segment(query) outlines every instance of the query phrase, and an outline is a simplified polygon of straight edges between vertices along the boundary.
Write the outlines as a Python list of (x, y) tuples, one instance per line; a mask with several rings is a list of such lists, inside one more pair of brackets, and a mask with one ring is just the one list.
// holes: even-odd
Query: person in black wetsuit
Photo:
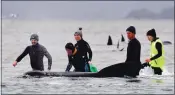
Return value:
[(134, 75), (139, 75), (139, 72), (141, 68), (140, 53), (141, 55), (141, 45), (140, 43), (135, 36), (136, 32), (136, 30), (134, 26), (131, 26), (126, 29), (127, 33), (127, 38), (128, 36), (129, 41), (127, 49), (127, 55), (125, 63), (127, 68), (126, 74), (136, 76)]
[(16, 66), (18, 62), (20, 62), (28, 53), (30, 57), (30, 63), (33, 70), (39, 70), (44, 71), (43, 58), (45, 55), (48, 59), (48, 70), (51, 70), (52, 61), (52, 57), (51, 56), (45, 47), (41, 45), (38, 43), (39, 39), (38, 35), (36, 34), (32, 34), (30, 39), (32, 44), (32, 45), (26, 47), (26, 48), (23, 52), (16, 60), (13, 64), (14, 68)]
[(164, 48), (161, 40), (157, 37), (156, 38), (156, 33), (155, 29), (152, 29), (148, 31), (147, 34), (146, 33), (148, 39), (151, 43), (151, 54), (149, 59), (148, 57), (145, 61), (147, 62), (143, 64), (142, 63), (142, 68), (146, 67), (147, 66), (152, 66), (150, 67), (154, 70), (154, 74), (162, 75), (164, 63), (165, 63), (164, 54)]
[(68, 58), (68, 62), (69, 60), (66, 70), (67, 71), (69, 72), (72, 67), (72, 64), (74, 66), (75, 70), (73, 71), (78, 72), (85, 72), (85, 63), (83, 58), (82, 57), (80, 52), (78, 51), (77, 50), (73, 44), (71, 43), (67, 43), (65, 46), (66, 52), (67, 50)]
[[(81, 69), (82, 67), (81, 72), (90, 72), (90, 69), (89, 64), (91, 63), (92, 57), (92, 51), (88, 43), (81, 38), (81, 32), (75, 32), (74, 36), (77, 42), (75, 45), (76, 50), (77, 48), (78, 54), (77, 55), (80, 59), (79, 58), (80, 62), (76, 64), (80, 64)], [(71, 69), (67, 69), (71, 67), (71, 66), (69, 63), (68, 65), (66, 71), (68, 71)], [(76, 69), (75, 67), (75, 70), (76, 71), (79, 71), (77, 70)], [(75, 59), (73, 60), (77, 60), (79, 59)]]
[(75, 32), (74, 36), (76, 41), (78, 42), (75, 44), (75, 46), (80, 53), (80, 54), (84, 60), (85, 64), (85, 72), (90, 72), (90, 69), (89, 64), (91, 64), (92, 56), (92, 51), (89, 44), (83, 39), (82, 38), (82, 32)]
[(72, 67), (72, 64), (74, 66), (75, 70), (75, 72), (86, 72), (85, 67), (86, 64), (84, 63), (86, 63), (84, 58), (82, 56), (80, 51), (78, 51), (76, 47), (71, 43), (67, 43), (65, 47), (66, 51), (67, 51), (69, 63), (68, 64), (66, 70), (67, 71), (69, 72)]
[(140, 57), (141, 47), (140, 43), (135, 37), (136, 31), (134, 26), (131, 26), (126, 29), (128, 39), (130, 40), (128, 44), (127, 51), (127, 57), (125, 62), (112, 65), (112, 66), (107, 67), (103, 69), (99, 72), (99, 76), (104, 76), (119, 77), (124, 77), (125, 75), (128, 76), (135, 77), (140, 74), (139, 73), (139, 72), (141, 68), (141, 64)]

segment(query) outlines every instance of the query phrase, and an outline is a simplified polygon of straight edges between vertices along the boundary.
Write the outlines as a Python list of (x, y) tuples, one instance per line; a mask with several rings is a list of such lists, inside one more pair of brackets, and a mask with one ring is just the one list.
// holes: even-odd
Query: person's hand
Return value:
[(88, 61), (89, 64), (92, 64), (91, 61)]
[(49, 66), (48, 69), (49, 72), (51, 70), (51, 66)]
[(149, 66), (150, 66), (149, 63), (146, 62), (142, 64), (141, 67), (142, 68)]
[(16, 60), (13, 64), (14, 68), (17, 64), (17, 61)]
[(151, 61), (150, 58), (148, 58), (144, 61), (146, 62), (150, 62)]

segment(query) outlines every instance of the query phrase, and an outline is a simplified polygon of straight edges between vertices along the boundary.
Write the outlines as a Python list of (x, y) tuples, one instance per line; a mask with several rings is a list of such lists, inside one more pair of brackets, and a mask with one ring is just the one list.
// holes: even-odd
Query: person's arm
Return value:
[(52, 57), (51, 56), (45, 47), (43, 47), (44, 54), (48, 59), (48, 70), (50, 70), (52, 65)]
[(134, 61), (139, 62), (140, 62), (140, 55), (141, 47), (140, 43), (134, 43), (133, 48), (135, 48), (133, 52), (133, 57)]
[(72, 67), (72, 65), (70, 57), (68, 57), (69, 62), (67, 66), (65, 71), (69, 72)]
[(72, 67), (72, 65), (73, 64), (69, 63), (68, 64), (65, 71), (68, 72), (69, 72)]
[(29, 46), (27, 47), (26, 48), (20, 56), (18, 56), (18, 57), (13, 64), (13, 66), (16, 66), (18, 62), (20, 62), (29, 52)]
[(29, 52), (29, 47), (26, 47), (26, 48), (23, 52), (16, 60), (18, 62), (20, 62)]
[(156, 44), (156, 48), (158, 52), (159, 53), (154, 56), (150, 58), (150, 60), (154, 60), (160, 57), (161, 55), (162, 57), (162, 46), (160, 42), (157, 42)]
[(126, 58), (125, 62), (128, 62), (129, 58), (130, 50), (130, 43), (128, 43), (127, 50)]
[(89, 57), (88, 61), (91, 61), (92, 59), (92, 51), (88, 43), (86, 43), (87, 49), (88, 55), (89, 53)]
[(125, 60), (126, 63), (131, 62), (135, 59), (134, 58), (133, 54), (135, 54), (135, 48), (134, 43), (130, 41), (127, 48), (127, 52), (126, 61)]

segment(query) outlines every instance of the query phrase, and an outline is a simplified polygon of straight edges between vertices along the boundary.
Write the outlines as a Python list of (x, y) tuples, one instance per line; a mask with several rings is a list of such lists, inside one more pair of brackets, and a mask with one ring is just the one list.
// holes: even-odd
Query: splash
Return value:
[[(155, 76), (154, 73), (153, 69), (150, 67), (145, 67), (145, 68), (140, 70), (139, 75), (144, 76)], [(163, 76), (168, 75), (174, 75), (174, 73), (169, 72), (167, 68), (165, 67), (164, 66), (164, 71), (162, 73)]]
[(154, 75), (153, 70), (149, 67), (145, 67), (145, 68), (140, 70), (139, 75), (144, 76), (153, 76)]

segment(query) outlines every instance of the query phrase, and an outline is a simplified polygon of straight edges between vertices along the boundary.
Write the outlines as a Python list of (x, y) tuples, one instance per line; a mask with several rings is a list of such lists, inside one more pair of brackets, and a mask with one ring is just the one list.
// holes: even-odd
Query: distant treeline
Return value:
[(131, 19), (129, 18), (136, 19), (174, 19), (174, 7), (170, 7), (172, 8), (167, 8), (163, 9), (160, 13), (155, 13), (147, 9), (142, 9), (131, 11), (126, 17), (126, 18)]

